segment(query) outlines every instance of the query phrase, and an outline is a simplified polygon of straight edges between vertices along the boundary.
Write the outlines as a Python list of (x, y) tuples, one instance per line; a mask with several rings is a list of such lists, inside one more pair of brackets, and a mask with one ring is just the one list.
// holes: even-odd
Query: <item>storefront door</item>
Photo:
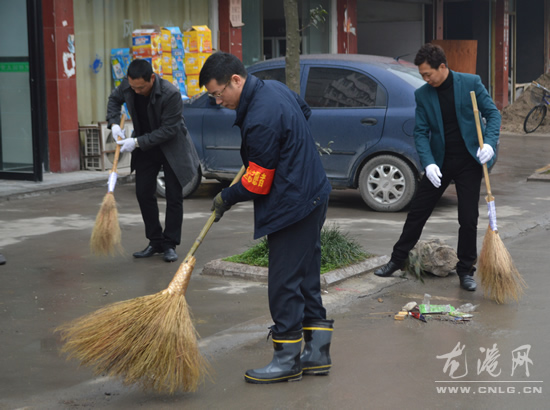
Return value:
[(38, 64), (42, 37), (41, 29), (40, 0), (0, 0), (0, 38), (4, 39), (0, 43), (0, 179), (15, 179), (41, 181), (43, 165), (41, 145), (45, 145), (45, 104), (39, 102), (44, 95), (44, 85), (42, 69), (43, 64)]

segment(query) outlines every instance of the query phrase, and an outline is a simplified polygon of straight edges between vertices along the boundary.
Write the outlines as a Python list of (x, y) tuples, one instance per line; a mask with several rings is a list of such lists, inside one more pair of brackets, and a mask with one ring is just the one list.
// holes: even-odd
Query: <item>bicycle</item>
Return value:
[(550, 97), (550, 90), (546, 88), (533, 80), (532, 85), (536, 87), (533, 91), (532, 89), (531, 97), (537, 105), (530, 110), (525, 119), (523, 127), (526, 133), (531, 133), (538, 129), (544, 120), (546, 116), (548, 108), (547, 107), (550, 103), (549, 99)]

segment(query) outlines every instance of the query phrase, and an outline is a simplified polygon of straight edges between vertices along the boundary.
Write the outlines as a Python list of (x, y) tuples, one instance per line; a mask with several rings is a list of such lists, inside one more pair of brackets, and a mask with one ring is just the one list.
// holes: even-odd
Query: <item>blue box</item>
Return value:
[(113, 78), (116, 84), (117, 80), (120, 81), (126, 76), (128, 67), (131, 61), (131, 56), (129, 48), (117, 48), (115, 49), (111, 49), (111, 53), (110, 58)]

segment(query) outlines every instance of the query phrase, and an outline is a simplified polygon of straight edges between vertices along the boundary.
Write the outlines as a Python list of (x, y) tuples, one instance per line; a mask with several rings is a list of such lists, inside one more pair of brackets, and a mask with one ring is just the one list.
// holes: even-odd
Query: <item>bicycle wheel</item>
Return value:
[(547, 112), (547, 108), (545, 104), (540, 104), (531, 109), (531, 110), (526, 117), (524, 123), (524, 131), (527, 133), (531, 133), (535, 131), (542, 123), (545, 117)]

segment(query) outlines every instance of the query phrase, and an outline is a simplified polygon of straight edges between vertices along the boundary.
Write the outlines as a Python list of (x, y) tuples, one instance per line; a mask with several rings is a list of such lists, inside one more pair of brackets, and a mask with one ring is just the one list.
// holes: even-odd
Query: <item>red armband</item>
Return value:
[(267, 169), (260, 166), (253, 162), (250, 162), (246, 172), (241, 181), (243, 186), (250, 192), (258, 194), (267, 195), (270, 191), (273, 180), (274, 179), (275, 169)]

